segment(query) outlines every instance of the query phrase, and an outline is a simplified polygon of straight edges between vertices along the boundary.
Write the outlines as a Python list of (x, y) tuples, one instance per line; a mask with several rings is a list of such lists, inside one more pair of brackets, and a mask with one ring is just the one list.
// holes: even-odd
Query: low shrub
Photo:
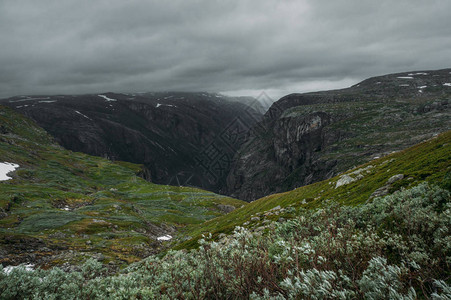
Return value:
[(27, 271), (23, 268), (14, 269), (8, 274), (0, 270), (0, 298), (5, 299), (29, 298), (33, 299), (253, 299), (447, 299), (451, 297), (450, 277), (451, 249), (451, 213), (450, 192), (425, 183), (357, 207), (341, 206), (331, 203), (326, 208), (315, 210), (298, 210), (296, 218), (278, 224), (267, 234), (255, 233), (238, 226), (232, 234), (217, 242), (206, 238), (200, 242), (200, 248), (192, 251), (171, 251), (161, 258), (153, 256), (131, 266), (117, 275), (108, 275), (101, 264), (93, 260), (88, 261), (78, 272), (65, 273), (59, 269)]

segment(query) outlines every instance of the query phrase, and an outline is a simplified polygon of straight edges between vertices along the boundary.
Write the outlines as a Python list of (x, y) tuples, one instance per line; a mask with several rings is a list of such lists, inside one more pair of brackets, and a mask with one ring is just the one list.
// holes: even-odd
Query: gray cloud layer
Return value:
[(25, 94), (83, 93), (113, 91), (155, 91), (168, 90), (191, 91), (220, 91), (235, 94), (256, 94), (266, 90), (272, 97), (279, 97), (285, 93), (343, 87), (368, 77), (392, 72), (451, 67), (451, 0), (371, 0), (285, 0), (259, 0), (237, 1), (196, 0), (190, 1), (101, 0), (33, 1), (1, 0), (0, 5), (0, 97)]

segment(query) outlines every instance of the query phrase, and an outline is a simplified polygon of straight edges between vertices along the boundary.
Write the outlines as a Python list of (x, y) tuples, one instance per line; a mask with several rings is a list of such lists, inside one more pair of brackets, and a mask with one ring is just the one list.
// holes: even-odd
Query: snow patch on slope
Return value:
[(161, 106), (176, 107), (178, 106), (167, 104), (163, 104), (157, 103), (157, 105), (155, 107), (157, 108)]
[(76, 113), (90, 120), (92, 120), (92, 119), (80, 112), (76, 110), (75, 111)]
[(12, 179), (11, 177), (7, 176), (7, 174), (13, 171), (18, 168), (19, 168), (19, 165), (17, 164), (6, 162), (2, 162), (4, 163), (0, 163), (0, 181), (4, 181), (7, 180)]
[(170, 235), (166, 235), (158, 237), (157, 236), (157, 240), (162, 241), (167, 241), (172, 239), (172, 236)]
[(100, 97), (106, 99), (104, 100), (108, 102), (111, 101), (118, 101), (115, 99), (110, 98), (105, 95), (97, 95)]

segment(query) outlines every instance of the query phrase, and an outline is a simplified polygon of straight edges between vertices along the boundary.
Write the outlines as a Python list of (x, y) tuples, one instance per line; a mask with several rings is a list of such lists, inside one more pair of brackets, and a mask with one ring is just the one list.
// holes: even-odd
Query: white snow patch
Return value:
[(451, 83), (445, 83), (442, 85), (446, 86), (450, 86), (451, 88)]
[(157, 240), (162, 241), (167, 241), (172, 239), (172, 236), (170, 235), (166, 235), (158, 237), (157, 236)]
[(64, 206), (66, 207), (62, 208), (62, 210), (69, 211), (70, 211), (70, 207), (68, 206)]
[(19, 165), (17, 164), (6, 162), (2, 162), (4, 163), (0, 163), (0, 181), (4, 181), (7, 180), (12, 179), (11, 177), (7, 176), (7, 174), (13, 171), (18, 168), (19, 168)]
[(10, 100), (9, 102), (11, 103), (20, 102), (34, 100), (47, 99), (51, 99), (48, 97), (42, 98), (42, 97), (40, 98), (28, 98), (16, 100)]
[(174, 97), (172, 95), (170, 96), (164, 97), (164, 99), (168, 99)]
[(413, 77), (409, 76), (401, 76), (396, 78), (403, 79), (413, 79)]
[(176, 107), (178, 106), (167, 104), (163, 104), (157, 103), (156, 108), (157, 108), (161, 106)]
[(13, 271), (11, 270), (13, 270), (21, 267), (25, 269), (25, 270), (30, 272), (35, 270), (33, 269), (34, 265), (32, 264), (28, 264), (26, 265), (10, 266), (6, 266), (3, 270), (7, 276), (8, 275)]
[(381, 82), (376, 82), (376, 84), (381, 84)]
[(423, 72), (420, 72), (416, 73), (411, 73), (407, 74), (410, 76), (419, 75), (428, 75), (428, 73)]
[(45, 101), (38, 101), (38, 103), (50, 103), (57, 102), (57, 100), (49, 100)]
[(76, 110), (75, 111), (76, 113), (90, 120), (92, 120), (92, 119), (80, 112)]
[(410, 85), (408, 84), (402, 84), (398, 86), (402, 87), (407, 87)]
[(428, 86), (419, 86), (418, 89), (423, 89), (427, 87)]
[(105, 95), (98, 95), (98, 96), (103, 98), (107, 101), (118, 101), (115, 99), (110, 98)]

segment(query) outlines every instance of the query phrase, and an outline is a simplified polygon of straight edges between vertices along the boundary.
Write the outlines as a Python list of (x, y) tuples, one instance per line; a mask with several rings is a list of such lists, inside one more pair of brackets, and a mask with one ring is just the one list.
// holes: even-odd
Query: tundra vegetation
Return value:
[(65, 272), (58, 268), (30, 271), (20, 267), (7, 274), (2, 270), (0, 274), (1, 299), (157, 299), (244, 299), (414, 299), (418, 298), (447, 299), (451, 296), (451, 287), (449, 281), (451, 257), (451, 242), (450, 233), (451, 207), (449, 191), (427, 183), (423, 183), (381, 198), (375, 198), (365, 205), (345, 206), (330, 202), (323, 208), (315, 209), (291, 208), (297, 216), (284, 222), (276, 222), (272, 230), (260, 234), (238, 226), (233, 233), (218, 241), (200, 240), (200, 248), (189, 251), (182, 250), (170, 251), (163, 257), (151, 256), (126, 268), (117, 274), (109, 275), (102, 263), (90, 259), (77, 271)]

